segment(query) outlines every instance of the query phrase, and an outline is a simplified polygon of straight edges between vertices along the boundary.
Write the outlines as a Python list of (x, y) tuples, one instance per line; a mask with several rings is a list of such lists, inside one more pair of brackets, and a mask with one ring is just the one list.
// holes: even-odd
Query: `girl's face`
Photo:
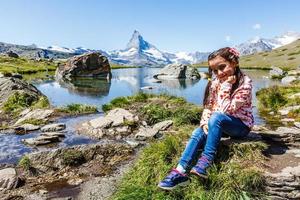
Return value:
[(216, 57), (210, 60), (209, 63), (208, 62), (210, 68), (212, 69), (213, 73), (216, 77), (216, 78), (220, 80), (220, 82), (224, 82), (228, 77), (233, 75), (235, 73), (236, 63), (234, 62), (230, 62), (225, 59), (224, 58), (220, 56), (216, 56)]

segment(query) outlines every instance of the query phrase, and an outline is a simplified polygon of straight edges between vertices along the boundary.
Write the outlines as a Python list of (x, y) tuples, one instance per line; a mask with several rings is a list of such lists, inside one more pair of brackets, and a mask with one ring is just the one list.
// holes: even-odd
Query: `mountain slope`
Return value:
[(240, 64), (242, 67), (246, 67), (261, 68), (275, 66), (288, 69), (293, 69), (299, 66), (300, 66), (300, 39), (297, 40), (287, 45), (272, 50), (268, 52), (262, 52), (256, 53), (252, 55), (242, 56), (240, 60)]
[(271, 39), (260, 38), (258, 37), (235, 46), (235, 48), (239, 51), (241, 55), (248, 55), (260, 52), (269, 51), (273, 49), (275, 49), (288, 44), (295, 41), (300, 38), (300, 33), (291, 31), (289, 31), (280, 36), (277, 36)]

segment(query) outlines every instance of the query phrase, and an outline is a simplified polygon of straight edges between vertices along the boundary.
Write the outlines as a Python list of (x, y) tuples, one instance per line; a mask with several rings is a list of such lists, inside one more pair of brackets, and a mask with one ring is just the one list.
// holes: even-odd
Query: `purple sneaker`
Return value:
[(208, 157), (202, 156), (201, 157), (198, 161), (196, 165), (191, 169), (190, 173), (193, 174), (194, 174), (200, 177), (207, 178), (207, 171), (206, 171), (209, 166), (211, 165), (211, 161), (210, 161), (206, 158)]
[(180, 173), (178, 170), (174, 169), (172, 169), (172, 170), (168, 176), (158, 184), (158, 188), (159, 187), (165, 190), (171, 190), (179, 186), (185, 186), (189, 184), (190, 182), (190, 178), (185, 174)]

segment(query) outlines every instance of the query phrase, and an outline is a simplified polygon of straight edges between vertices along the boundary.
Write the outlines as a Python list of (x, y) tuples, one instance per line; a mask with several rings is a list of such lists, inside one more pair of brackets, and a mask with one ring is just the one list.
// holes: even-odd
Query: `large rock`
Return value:
[(293, 82), (294, 81), (298, 80), (298, 78), (294, 76), (287, 76), (283, 78), (282, 77), (281, 83), (284, 84), (289, 84)]
[[(18, 125), (27, 120), (34, 119), (38, 120), (42, 120), (47, 121), (50, 116), (54, 113), (54, 110), (50, 109), (35, 109), (37, 110), (33, 110), (26, 113), (27, 112), (22, 112), (20, 115), (21, 119), (20, 117), (15, 124), (16, 125)], [(27, 111), (29, 110), (25, 110), (23, 111)], [(25, 113), (27, 114), (24, 114)]]
[(72, 80), (72, 77), (97, 77), (110, 78), (111, 76), (111, 69), (107, 58), (99, 53), (97, 52), (92, 52), (94, 53), (89, 53), (82, 55), (73, 57), (69, 59), (65, 65), (62, 65), (57, 68), (56, 73), (56, 77), (59, 79), (63, 79)]
[(94, 160), (102, 164), (114, 165), (117, 162), (126, 159), (126, 155), (127, 156), (133, 153), (133, 148), (129, 145), (125, 143), (116, 142), (112, 143), (104, 143), (85, 145), (81, 145), (65, 148), (61, 148), (48, 151), (39, 152), (28, 154), (28, 158), (30, 159), (31, 166), (39, 171), (43, 172), (47, 172), (49, 170), (54, 170), (61, 169), (65, 167), (69, 164), (80, 164)]
[(288, 167), (284, 168), (281, 172), (277, 173), (268, 173), (268, 171), (265, 175), (266, 179), (266, 192), (270, 195), (271, 199), (300, 199), (300, 165), (299, 165), (295, 167)]
[(116, 108), (108, 112), (108, 113), (105, 117), (103, 116), (90, 120), (79, 125), (78, 129), (77, 129), (80, 134), (84, 134), (90, 136), (94, 138), (100, 139), (104, 136), (122, 137), (126, 136), (131, 133), (131, 130), (129, 126), (134, 124), (138, 122), (139, 120), (138, 116), (136, 116), (128, 111), (124, 109), (120, 108)]
[(19, 93), (20, 95), (24, 95), (28, 104), (30, 104), (35, 101), (36, 101), (42, 96), (44, 96), (36, 87), (24, 81), (17, 78), (9, 77), (1, 77), (0, 80), (0, 109), (8, 99), (8, 98), (16, 93)]
[(199, 73), (197, 69), (193, 67), (187, 65), (181, 64), (169, 64), (163, 68), (156, 74), (152, 77), (159, 79), (199, 79), (201, 78)]
[(18, 184), (19, 184), (20, 180), (15, 169), (13, 168), (7, 168), (0, 170), (0, 191), (6, 190), (10, 190), (16, 188), (17, 188)]

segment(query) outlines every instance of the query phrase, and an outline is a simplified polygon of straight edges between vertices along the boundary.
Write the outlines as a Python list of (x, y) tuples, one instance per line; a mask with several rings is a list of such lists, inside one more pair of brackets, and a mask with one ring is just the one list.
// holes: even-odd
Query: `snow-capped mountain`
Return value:
[(169, 64), (171, 62), (167, 56), (161, 51), (153, 45), (144, 40), (140, 33), (138, 31), (134, 31), (134, 32), (126, 48), (122, 50), (117, 50), (109, 52), (111, 61), (121, 64), (125, 64), (143, 66), (151, 66), (156, 65), (156, 66)]
[(77, 54), (81, 54), (94, 51), (95, 50), (87, 49), (82, 47), (72, 48), (62, 47), (54, 45), (50, 46), (49, 46), (45, 48), (46, 47), (40, 47), (38, 48), (45, 49), (53, 51), (57, 51), (66, 53)]
[[(109, 61), (113, 63), (124, 65), (151, 66), (160, 66), (172, 63), (192, 64), (201, 62), (206, 61), (209, 54), (209, 52), (199, 52), (197, 51), (192, 53), (182, 52), (173, 53), (162, 51), (152, 44), (146, 41), (139, 32), (135, 30), (125, 49), (117, 50), (112, 51), (108, 52), (100, 50), (93, 50), (80, 47), (76, 48), (71, 48), (55, 46), (50, 46), (42, 49), (48, 50), (54, 52), (61, 52), (66, 53), (72, 55), (77, 55), (89, 52), (99, 52), (108, 57)], [(269, 39), (257, 37), (235, 46), (239, 52), (243, 55), (247, 55), (259, 52), (268, 51), (288, 44), (300, 38), (300, 33), (291, 31), (289, 31), (280, 36)]]
[(247, 55), (259, 52), (266, 51), (271, 51), (271, 50), (288, 44), (300, 38), (300, 33), (291, 31), (289, 31), (280, 36), (277, 36), (271, 39), (267, 39), (258, 37), (256, 37), (244, 43), (235, 46), (239, 52), (243, 55)]

